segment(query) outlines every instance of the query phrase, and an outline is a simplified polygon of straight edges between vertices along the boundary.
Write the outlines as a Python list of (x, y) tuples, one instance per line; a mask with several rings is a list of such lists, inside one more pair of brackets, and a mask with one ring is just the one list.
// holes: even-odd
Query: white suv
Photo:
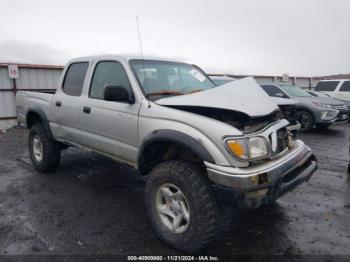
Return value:
[(350, 103), (350, 79), (340, 79), (336, 80), (322, 80), (318, 83), (314, 89), (316, 91), (328, 94), (330, 96), (344, 101)]

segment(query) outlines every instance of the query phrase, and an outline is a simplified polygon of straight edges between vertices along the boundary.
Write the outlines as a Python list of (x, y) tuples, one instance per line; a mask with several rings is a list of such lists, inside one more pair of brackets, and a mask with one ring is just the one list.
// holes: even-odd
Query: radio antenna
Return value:
[(140, 54), (143, 61), (143, 50), (141, 37), (140, 28), (138, 16), (136, 16), (137, 29), (138, 37), (140, 48)]
[[(143, 68), (144, 74), (144, 82), (146, 91), (148, 91), (148, 83), (145, 67), (143, 53), (143, 49), (141, 35), (140, 29), (139, 20), (138, 16), (136, 16), (137, 30), (139, 43), (140, 49), (140, 54)], [(148, 106), (150, 109), (151, 105), (149, 99), (148, 102)]]

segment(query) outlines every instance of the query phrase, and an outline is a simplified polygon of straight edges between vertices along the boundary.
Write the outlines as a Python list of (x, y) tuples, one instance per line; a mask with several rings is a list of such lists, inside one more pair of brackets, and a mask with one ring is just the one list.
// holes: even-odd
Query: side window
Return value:
[(314, 89), (316, 91), (334, 91), (338, 85), (339, 83), (339, 81), (326, 81), (322, 82), (322, 81), (318, 83)]
[(350, 92), (350, 81), (345, 81), (340, 88), (339, 91), (344, 92)]
[(283, 91), (282, 91), (277, 87), (273, 85), (263, 85), (262, 87), (263, 89), (269, 96), (274, 97), (287, 98), (287, 97)]
[(88, 62), (80, 62), (78, 63), (74, 63), (70, 65), (66, 73), (63, 84), (62, 88), (63, 92), (69, 95), (74, 96), (80, 96), (82, 92), (83, 87), (86, 74), (89, 64)]
[(104, 87), (107, 85), (119, 85), (124, 87), (131, 91), (131, 86), (127, 75), (123, 67), (119, 62), (111, 61), (102, 61), (97, 64), (94, 73), (91, 83), (89, 97), (96, 99), (104, 99)]

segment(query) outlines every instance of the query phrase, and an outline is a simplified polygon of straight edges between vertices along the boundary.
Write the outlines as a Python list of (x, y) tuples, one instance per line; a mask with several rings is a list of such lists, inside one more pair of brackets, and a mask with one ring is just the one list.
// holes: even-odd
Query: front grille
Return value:
[(288, 148), (288, 134), (287, 130), (283, 129), (281, 129), (277, 131), (277, 143), (276, 154), (277, 154), (283, 151), (287, 148)]
[[(287, 148), (288, 148), (288, 131), (284, 128), (279, 130), (278, 130), (276, 134), (276, 148), (277, 149), (273, 150), (273, 155), (276, 155), (282, 152)], [(273, 134), (270, 134), (269, 138), (271, 145), (272, 143), (273, 137)]]

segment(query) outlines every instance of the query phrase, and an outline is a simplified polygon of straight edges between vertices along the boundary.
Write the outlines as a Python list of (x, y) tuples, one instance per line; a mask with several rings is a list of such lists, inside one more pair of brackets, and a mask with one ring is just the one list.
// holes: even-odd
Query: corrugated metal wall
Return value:
[(316, 86), (319, 81), (323, 79), (326, 79), (326, 77), (314, 77), (316, 78), (310, 77), (288, 77), (288, 81), (283, 81), (283, 77), (281, 76), (271, 76), (255, 75), (257, 76), (251, 75), (243, 75), (223, 74), (211, 74), (209, 75), (218, 76), (231, 76), (238, 79), (250, 76), (253, 76), (256, 81), (260, 84), (270, 84), (274, 83), (279, 84), (285, 84), (296, 85), (305, 89), (310, 89)]
[(15, 81), (17, 81), (17, 89), (56, 89), (61, 72), (61, 70), (53, 69), (39, 69), (25, 68), (21, 68), (19, 71), (19, 78)]
[[(43, 67), (37, 66), (33, 67), (27, 65), (23, 66), (18, 66), (19, 78), (15, 80), (16, 88), (19, 91), (25, 89), (25, 90), (46, 89), (56, 89), (61, 72), (62, 68), (58, 67), (42, 66)], [(15, 93), (13, 79), (10, 79), (8, 73), (8, 68), (2, 64), (0, 68), (0, 130), (5, 129), (11, 128), (17, 124), (16, 118), (15, 97)]]

